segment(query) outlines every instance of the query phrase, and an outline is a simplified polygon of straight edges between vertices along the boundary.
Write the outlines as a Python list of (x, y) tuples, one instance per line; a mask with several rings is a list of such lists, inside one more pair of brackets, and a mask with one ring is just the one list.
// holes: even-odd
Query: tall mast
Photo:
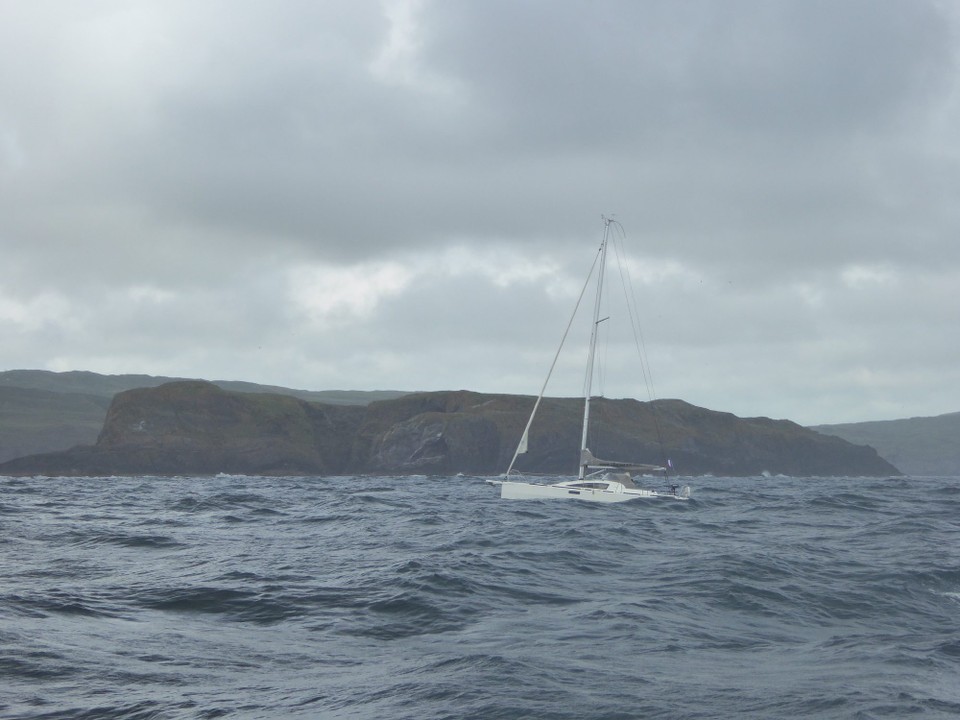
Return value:
[(599, 318), (605, 271), (609, 230), (611, 219), (604, 216), (604, 231), (600, 251), (600, 259), (592, 327), (585, 381), (585, 395), (579, 473), (579, 478), (584, 479), (586, 468), (584, 459), (587, 446), (588, 438), (590, 403), (599, 324), (603, 321)]

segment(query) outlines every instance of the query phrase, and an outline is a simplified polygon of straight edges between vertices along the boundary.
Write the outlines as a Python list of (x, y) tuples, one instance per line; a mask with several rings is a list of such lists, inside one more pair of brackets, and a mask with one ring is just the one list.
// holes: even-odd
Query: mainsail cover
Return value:
[(618, 461), (602, 460), (597, 458), (592, 454), (590, 450), (585, 448), (581, 452), (581, 456), (580, 465), (585, 468), (606, 469), (616, 469), (630, 471), (655, 472), (665, 472), (666, 468), (658, 465)]

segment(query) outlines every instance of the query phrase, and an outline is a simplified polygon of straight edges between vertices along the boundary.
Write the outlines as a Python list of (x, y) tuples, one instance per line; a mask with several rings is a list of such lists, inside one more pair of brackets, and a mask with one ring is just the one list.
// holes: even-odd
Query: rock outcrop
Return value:
[[(114, 398), (96, 445), (21, 458), (0, 465), (1, 474), (89, 475), (152, 474), (160, 475), (229, 473), (271, 475), (404, 474), (496, 474), (506, 470), (534, 402), (533, 397), (483, 394), (465, 391), (417, 393), (360, 406), (340, 406), (309, 402), (288, 396), (229, 392), (205, 381), (190, 381), (122, 392)], [(601, 398), (592, 403), (590, 448), (597, 457), (661, 464), (669, 459), (679, 474), (755, 475), (763, 472), (801, 476), (892, 476), (900, 472), (869, 448), (822, 435), (788, 421), (759, 418), (744, 419), (670, 399), (649, 403)], [(576, 472), (581, 428), (582, 400), (545, 398), (529, 435), (529, 452), (519, 457), (517, 468), (524, 471), (569, 474)]]

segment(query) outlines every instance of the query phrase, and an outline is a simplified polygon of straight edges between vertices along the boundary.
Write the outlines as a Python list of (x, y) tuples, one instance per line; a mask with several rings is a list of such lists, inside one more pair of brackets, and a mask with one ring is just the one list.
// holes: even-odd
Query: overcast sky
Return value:
[[(614, 213), (624, 227), (655, 393), (743, 416), (785, 417), (807, 425), (960, 412), (960, 4), (947, 0), (591, 0), (285, 1), (221, 0), (35, 0), (0, 4), (0, 367), (236, 379), (308, 389), (452, 389), (537, 394), (604, 230), (600, 215)], [(605, 394), (649, 399), (638, 374), (623, 375)], [(549, 395), (577, 395), (582, 379), (551, 384)], [(583, 338), (576, 338), (570, 367), (582, 365)]]

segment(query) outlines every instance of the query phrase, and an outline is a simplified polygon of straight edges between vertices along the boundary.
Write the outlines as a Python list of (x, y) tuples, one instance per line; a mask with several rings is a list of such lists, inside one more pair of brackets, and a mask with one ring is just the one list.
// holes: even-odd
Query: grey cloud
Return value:
[[(395, 22), (403, 7), (378, 3), (125, 2), (8, 4), (0, 14), (0, 184), (0, 325), (9, 339), (0, 364), (43, 366), (51, 357), (117, 371), (226, 376), (305, 386), (463, 386), (516, 391), (539, 382), (535, 358), (565, 318), (568, 306), (539, 283), (581, 281), (581, 264), (599, 239), (599, 213), (617, 213), (627, 227), (631, 247), (647, 268), (676, 268), (641, 288), (651, 328), (669, 368), (664, 385), (721, 408), (761, 407), (772, 386), (782, 388), (783, 406), (796, 410), (815, 385), (838, 398), (809, 420), (856, 419), (843, 407), (898, 390), (849, 380), (856, 366), (929, 379), (907, 386), (931, 408), (937, 378), (948, 378), (956, 315), (950, 293), (958, 257), (960, 171), (957, 12), (936, 2), (706, 2), (413, 2), (406, 46)], [(498, 283), (477, 268), (427, 275), (335, 334), (291, 307), (288, 283), (296, 267), (361, 268), (386, 261), (417, 269), (455, 245), (552, 267), (551, 276)], [(841, 278), (850, 268), (889, 269), (899, 283), (850, 289)], [(180, 349), (170, 362), (195, 371), (160, 366), (155, 357), (171, 346)], [(772, 347), (784, 355), (762, 371), (752, 367)], [(749, 378), (765, 378), (767, 389), (750, 395)], [(32, 312), (48, 319), (39, 325), (22, 320)]]

